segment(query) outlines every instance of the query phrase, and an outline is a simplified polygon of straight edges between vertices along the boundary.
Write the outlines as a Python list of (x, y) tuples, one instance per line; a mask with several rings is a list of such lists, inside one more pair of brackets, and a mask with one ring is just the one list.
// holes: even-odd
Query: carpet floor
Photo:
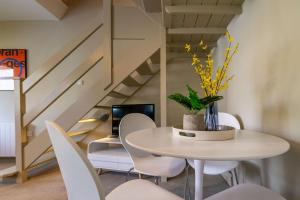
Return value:
[[(35, 175), (28, 181), (22, 184), (0, 184), (0, 200), (5, 200), (66, 200), (67, 198), (66, 192), (62, 178), (59, 169), (56, 167), (46, 171), (40, 174)], [(219, 192), (229, 187), (228, 186), (221, 176), (204, 176), (204, 197), (206, 197)], [(104, 185), (106, 193), (107, 194), (119, 185), (125, 182), (126, 174), (117, 172), (105, 172), (99, 176)], [(183, 197), (183, 193), (185, 177), (184, 172), (178, 176), (170, 179), (166, 182), (161, 182), (159, 185), (164, 188), (182, 197)], [(194, 171), (190, 169), (190, 174), (189, 178), (190, 188), (191, 197), (193, 198), (194, 188)], [(138, 177), (132, 173), (128, 179), (135, 179)], [(150, 177), (144, 177), (150, 181), (154, 181), (154, 179)]]

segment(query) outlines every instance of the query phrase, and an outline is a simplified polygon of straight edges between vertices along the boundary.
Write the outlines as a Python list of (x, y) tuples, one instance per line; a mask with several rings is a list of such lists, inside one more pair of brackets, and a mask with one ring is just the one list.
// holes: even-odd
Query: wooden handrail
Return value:
[(75, 83), (83, 76), (100, 61), (103, 57), (103, 52), (101, 47), (99, 47), (92, 55), (81, 64), (58, 85), (45, 99), (41, 100), (41, 102), (31, 110), (28, 112), (26, 112), (23, 118), (23, 125), (26, 126), (32, 122), (34, 120), (41, 114), (50, 106), (61, 96)]
[[(103, 23), (97, 19), (97, 21), (93, 22), (91, 26), (69, 43), (63, 48), (54, 55), (48, 59), (48, 61), (44, 63), (44, 65), (39, 68), (34, 72), (26, 79), (23, 82), (23, 93), (25, 94), (48, 74), (57, 66), (67, 57), (73, 52), (92, 35), (103, 25)], [(94, 24), (96, 23), (97, 25)]]

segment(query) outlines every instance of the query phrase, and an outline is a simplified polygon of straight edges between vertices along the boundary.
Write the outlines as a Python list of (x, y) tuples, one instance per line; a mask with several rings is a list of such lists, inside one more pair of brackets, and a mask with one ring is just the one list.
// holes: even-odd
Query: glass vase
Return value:
[(218, 130), (218, 124), (219, 126), (218, 117), (218, 109), (217, 104), (218, 103), (214, 102), (210, 104), (209, 105), (206, 109), (204, 117), (205, 126), (205, 130), (210, 131), (214, 131)]

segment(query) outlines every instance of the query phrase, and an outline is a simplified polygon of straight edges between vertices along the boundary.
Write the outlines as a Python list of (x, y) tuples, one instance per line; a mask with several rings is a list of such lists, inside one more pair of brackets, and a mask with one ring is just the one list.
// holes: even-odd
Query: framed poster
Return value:
[(27, 72), (26, 67), (26, 61), (27, 53), (26, 49), (0, 49), (0, 90), (14, 90), (14, 81), (11, 79), (4, 79), (7, 78), (18, 77), (22, 78), (26, 78)]

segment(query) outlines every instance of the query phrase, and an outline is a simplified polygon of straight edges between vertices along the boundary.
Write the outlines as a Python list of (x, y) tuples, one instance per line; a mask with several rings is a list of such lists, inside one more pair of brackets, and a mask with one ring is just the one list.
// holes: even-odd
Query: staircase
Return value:
[[(46, 155), (52, 152), (49, 138), (43, 120), (51, 120), (55, 121), (68, 131), (77, 126), (78, 120), (88, 118), (99, 112), (106, 112), (109, 107), (114, 104), (121, 104), (152, 78), (159, 71), (160, 25), (153, 21), (140, 9), (133, 7), (114, 6), (112, 20), (113, 31), (112, 38), (112, 67), (105, 65), (104, 59), (106, 54), (105, 44), (105, 23), (102, 16), (89, 23), (81, 34), (72, 40), (33, 73), (26, 80), (15, 80), (16, 130), (17, 137), (16, 166), (0, 171), (0, 178), (18, 173), (20, 181), (26, 180), (26, 171), (48, 159)], [(90, 130), (69, 131), (69, 135), (78, 141), (82, 140)], [(111, 70), (112, 80), (108, 87), (105, 78), (106, 70)], [(34, 126), (34, 137), (30, 139), (27, 134), (27, 130)], [(83, 80), (84, 84), (80, 89), (78, 86), (78, 82)], [(78, 55), (85, 58), (80, 60)], [(42, 90), (39, 88), (48, 88)]]

